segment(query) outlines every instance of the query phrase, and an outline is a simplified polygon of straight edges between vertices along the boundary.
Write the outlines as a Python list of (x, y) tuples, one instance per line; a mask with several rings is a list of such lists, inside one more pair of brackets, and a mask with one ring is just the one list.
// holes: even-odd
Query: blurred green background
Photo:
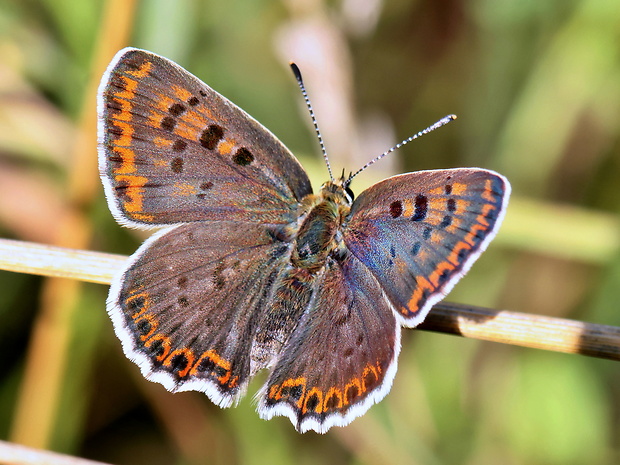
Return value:
[[(292, 59), (301, 66), (335, 171), (354, 170), (392, 145), (452, 112), (459, 120), (405, 147), (360, 175), (352, 186), (356, 192), (390, 174), (421, 169), (477, 166), (498, 170), (512, 181), (513, 197), (503, 229), (487, 251), (448, 297), (450, 301), (620, 326), (620, 2), (616, 0), (548, 0), (543, 2), (504, 0), (396, 0), (170, 1), (0, 0), (0, 233), (2, 237), (124, 254), (132, 253), (145, 236), (119, 227), (109, 213), (96, 172), (95, 109), (96, 84), (115, 51), (130, 44), (171, 58), (255, 116), (297, 154), (318, 187), (327, 177), (302, 99), (287, 64)], [(620, 464), (620, 365), (616, 362), (481, 342), (434, 333), (405, 330), (399, 369), (390, 395), (347, 428), (333, 428), (327, 435), (297, 434), (288, 419), (259, 420), (251, 398), (265, 376), (251, 384), (249, 393), (237, 408), (221, 410), (199, 393), (172, 394), (140, 377), (137, 367), (125, 359), (105, 312), (107, 287), (0, 271), (0, 438), (98, 460), (121, 464), (290, 463), (377, 464)]]

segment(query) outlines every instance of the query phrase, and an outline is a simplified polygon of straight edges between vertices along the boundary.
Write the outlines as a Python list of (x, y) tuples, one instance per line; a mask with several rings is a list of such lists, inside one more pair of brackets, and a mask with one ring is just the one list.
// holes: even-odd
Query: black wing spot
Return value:
[(198, 372), (204, 372), (211, 373), (214, 369), (216, 365), (215, 364), (209, 357), (204, 357), (201, 361), (197, 368)]
[(241, 166), (246, 166), (250, 164), (254, 161), (254, 156), (246, 147), (242, 147), (237, 150), (233, 156), (233, 162)]
[(447, 281), (451, 274), (451, 270), (447, 269), (444, 269), (441, 275), (439, 276), (438, 281), (439, 285), (442, 285)]
[(218, 125), (210, 125), (203, 131), (201, 135), (199, 140), (201, 145), (206, 148), (210, 150), (215, 149), (220, 141), (223, 137), (224, 133), (224, 128)]
[(349, 404), (353, 403), (359, 395), (360, 394), (358, 389), (357, 386), (353, 385), (349, 385), (347, 389), (346, 390), (345, 395), (346, 403)]
[(179, 139), (175, 141), (172, 146), (172, 150), (176, 152), (180, 152), (185, 150), (187, 146), (187, 142), (186, 141), (182, 139)]
[(397, 201), (393, 201), (390, 205), (390, 213), (393, 218), (397, 218), (401, 216), (403, 212), (403, 208), (402, 203), (400, 200), (395, 200)]
[(298, 399), (302, 396), (303, 392), (303, 386), (301, 385), (296, 385), (290, 388), (290, 397), (294, 399)]
[(165, 350), (162, 339), (156, 339), (149, 345), (148, 349), (150, 353), (153, 357), (159, 357), (164, 354)]
[(139, 334), (145, 335), (149, 334), (152, 328), (152, 325), (149, 321), (145, 319), (141, 319), (135, 326), (135, 327)]
[(416, 242), (412, 248), (411, 250), (411, 254), (412, 256), (416, 256), (419, 252), (421, 248), (421, 244), (420, 242)]
[(439, 226), (439, 228), (444, 229), (451, 225), (452, 221), (452, 216), (448, 215), (445, 215), (442, 221)]
[(171, 170), (175, 173), (182, 173), (183, 171), (184, 162), (182, 158), (178, 157), (177, 157), (173, 159), (172, 160), (170, 164)]
[(145, 305), (146, 301), (144, 297), (135, 297), (130, 300), (127, 304), (128, 309), (132, 311), (132, 313), (134, 313), (138, 312), (143, 309), (144, 305)]
[(340, 403), (340, 399), (336, 393), (334, 393), (334, 394), (326, 399), (324, 406), (324, 411), (331, 411), (337, 408), (339, 408), (338, 407)]
[(161, 128), (168, 131), (173, 131), (176, 125), (176, 121), (173, 117), (167, 116), (162, 119), (161, 124)]
[(188, 364), (188, 360), (185, 354), (176, 354), (172, 359), (170, 363), (170, 366), (173, 371), (177, 371), (178, 372), (182, 371), (186, 369)]
[(418, 194), (415, 199), (415, 211), (411, 221), (421, 221), (425, 219), (427, 215), (428, 205), (428, 198), (422, 194)]
[(318, 395), (314, 394), (308, 398), (306, 402), (306, 406), (307, 410), (311, 411), (315, 411), (317, 407), (319, 404), (319, 400)]
[(179, 116), (183, 114), (186, 110), (185, 106), (179, 103), (175, 103), (170, 106), (168, 110), (171, 115), (175, 116)]

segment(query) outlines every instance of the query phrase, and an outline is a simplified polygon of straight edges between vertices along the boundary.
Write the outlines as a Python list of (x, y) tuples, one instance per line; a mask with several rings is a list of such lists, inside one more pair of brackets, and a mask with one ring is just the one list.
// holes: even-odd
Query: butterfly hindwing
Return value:
[(277, 415), (287, 416), (301, 433), (310, 429), (325, 433), (331, 426), (348, 424), (352, 419), (365, 413), (371, 405), (381, 400), (388, 392), (396, 371), (396, 361), (400, 348), (400, 331), (390, 304), (384, 297), (377, 281), (354, 256), (349, 255), (344, 261), (328, 260), (324, 271), (314, 285), (314, 295), (308, 308), (280, 354), (259, 398), (259, 414), (267, 419)]
[(504, 177), (489, 170), (460, 168), (462, 169), (423, 171), (394, 176), (376, 184), (360, 194), (352, 206), (348, 223), (343, 233), (345, 242), (349, 250), (364, 263), (377, 279), (396, 309), (402, 323), (406, 326), (415, 326), (425, 317), (432, 305), (439, 301), (469, 268), (494, 236), (504, 215), (510, 190), (510, 186)]
[(282, 244), (275, 242), (264, 226), (233, 223), (203, 223), (191, 223), (173, 227), (153, 236), (132, 256), (129, 266), (113, 283), (108, 301), (108, 310), (127, 356), (139, 365), (144, 376), (163, 385), (171, 391), (197, 390), (205, 392), (217, 405), (229, 406), (242, 395), (251, 375), (249, 355), (257, 326), (266, 308), (271, 285), (285, 261)]
[(99, 121), (100, 171), (111, 209), (120, 222), (138, 227), (194, 221), (226, 220), (283, 224), (293, 220), (297, 202), (312, 191), (307, 175), (295, 158), (274, 135), (243, 111), (195, 77), (171, 61), (151, 53), (136, 49), (124, 49), (117, 54), (103, 78), (99, 95)]

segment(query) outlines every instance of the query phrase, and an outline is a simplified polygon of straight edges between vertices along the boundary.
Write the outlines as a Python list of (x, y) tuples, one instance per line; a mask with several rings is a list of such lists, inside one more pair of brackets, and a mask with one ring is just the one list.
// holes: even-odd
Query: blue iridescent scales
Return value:
[[(403, 317), (418, 325), (418, 314), (427, 314), (429, 298), (433, 305), (452, 288), (458, 278), (464, 274), (490, 241), (503, 217), (509, 186), (505, 178), (486, 170), (460, 168), (462, 169), (425, 171), (395, 176), (373, 186), (361, 194), (352, 208), (352, 218), (344, 234), (349, 250), (370, 268), (382, 283), (384, 289)], [(377, 254), (361, 240), (371, 235), (385, 253)]]
[(172, 391), (198, 390), (222, 407), (232, 406), (244, 395), (250, 379), (261, 369), (270, 373), (257, 398), (260, 417), (287, 416), (301, 433), (310, 430), (324, 433), (333, 426), (345, 426), (387, 395), (395, 375), (400, 344), (400, 326), (413, 327), (422, 321), (434, 303), (442, 299), (491, 241), (503, 219), (510, 190), (508, 180), (495, 172), (474, 168), (415, 172), (391, 177), (363, 191), (355, 201), (349, 186), (353, 178), (331, 179), (314, 195), (304, 168), (273, 134), (239, 108), (173, 62), (144, 50), (126, 49), (119, 52), (104, 75), (99, 92), (99, 166), (109, 206), (119, 223), (140, 228), (163, 227), (138, 249), (112, 283), (107, 308), (126, 355), (139, 366), (144, 376)]

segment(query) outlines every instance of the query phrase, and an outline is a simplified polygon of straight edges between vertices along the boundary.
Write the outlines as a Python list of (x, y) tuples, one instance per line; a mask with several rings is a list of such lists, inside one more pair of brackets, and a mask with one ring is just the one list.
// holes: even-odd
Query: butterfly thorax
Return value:
[(327, 258), (331, 254), (340, 252), (344, 246), (341, 233), (341, 227), (350, 210), (352, 198), (342, 185), (342, 181), (329, 181), (323, 185), (318, 195), (308, 195), (302, 200), (297, 232), (295, 238), (291, 261), (295, 267), (306, 269), (310, 272), (316, 272), (322, 268)]

